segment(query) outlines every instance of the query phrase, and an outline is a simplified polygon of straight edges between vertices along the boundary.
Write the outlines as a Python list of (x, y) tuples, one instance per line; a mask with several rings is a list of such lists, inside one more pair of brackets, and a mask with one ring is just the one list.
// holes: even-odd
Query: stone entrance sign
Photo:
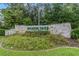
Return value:
[(69, 23), (64, 23), (60, 24), (54, 24), (49, 26), (49, 30), (51, 34), (58, 34), (63, 36), (67, 38), (70, 38), (71, 36), (71, 24)]
[(13, 29), (7, 30), (5, 31), (5, 35), (12, 35), (16, 33), (23, 34), (27, 31), (49, 31), (51, 35), (52, 34), (58, 34), (63, 36), (67, 38), (70, 38), (71, 36), (71, 24), (69, 23), (63, 23), (61, 24), (46, 25), (38, 25), (40, 26), (36, 25), (29, 26), (21, 25), (15, 25), (15, 28)]

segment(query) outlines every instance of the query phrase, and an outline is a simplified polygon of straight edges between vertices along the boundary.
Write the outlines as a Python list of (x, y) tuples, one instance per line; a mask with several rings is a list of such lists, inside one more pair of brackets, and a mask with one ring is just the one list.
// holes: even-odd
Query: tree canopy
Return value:
[(38, 25), (39, 22), (39, 25), (50, 24), (61, 23), (70, 22), (72, 26), (73, 30), (74, 28), (78, 28), (79, 26), (79, 4), (71, 3), (73, 4), (63, 3), (50, 3), (52, 4), (46, 3), (48, 4), (42, 3), (44, 4), (40, 3), (34, 4), (33, 3), (29, 4), (24, 4), (20, 3), (22, 4), (16, 3), (12, 3), (7, 5), (9, 6), (7, 8), (2, 10), (2, 14), (3, 14), (5, 20), (4, 21), (5, 26), (8, 27), (13, 27), (18, 24), (21, 25)]

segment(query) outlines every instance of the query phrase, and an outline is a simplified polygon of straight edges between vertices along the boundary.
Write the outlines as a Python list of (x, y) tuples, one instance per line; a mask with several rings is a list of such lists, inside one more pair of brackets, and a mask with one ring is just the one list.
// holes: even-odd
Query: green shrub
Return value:
[(0, 36), (4, 36), (5, 34), (5, 29), (0, 29)]
[(41, 36), (51, 34), (47, 31), (33, 31), (35, 32), (25, 31), (27, 32), (23, 35), (28, 36)]
[(79, 28), (75, 29), (71, 32), (71, 37), (74, 39), (79, 39)]
[(27, 17), (22, 20), (22, 21), (24, 25), (31, 25), (32, 23), (31, 19), (28, 17)]
[(62, 45), (61, 46), (65, 45), (69, 44), (68, 43), (65, 38), (58, 35), (57, 36), (55, 35), (45, 35), (41, 36), (37, 37), (39, 36), (35, 37), (27, 36), (16, 35), (14, 36), (10, 36), (3, 38), (2, 42), (2, 46), (6, 48), (18, 50), (39, 50), (48, 49), (58, 46)]
[(68, 43), (69, 43), (67, 39), (60, 35), (52, 35), (54, 34), (48, 36), (52, 44), (52, 41), (55, 45), (60, 46), (64, 45), (68, 45)]

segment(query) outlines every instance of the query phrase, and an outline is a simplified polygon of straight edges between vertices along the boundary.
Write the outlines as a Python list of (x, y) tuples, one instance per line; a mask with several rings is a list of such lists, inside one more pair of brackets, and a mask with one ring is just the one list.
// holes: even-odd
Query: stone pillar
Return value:
[(20, 34), (24, 34), (27, 30), (27, 26), (21, 25), (15, 25), (15, 28), (16, 32)]

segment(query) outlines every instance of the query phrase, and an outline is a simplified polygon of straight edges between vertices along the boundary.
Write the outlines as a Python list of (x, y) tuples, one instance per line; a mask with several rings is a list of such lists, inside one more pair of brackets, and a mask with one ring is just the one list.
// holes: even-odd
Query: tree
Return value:
[(47, 22), (47, 24), (55, 23), (62, 22), (62, 18), (61, 20), (62, 16), (63, 4), (52, 4), (49, 6), (53, 5), (53, 7), (51, 7), (45, 11), (45, 18)]
[(36, 3), (38, 4), (31, 3), (33, 4), (27, 4), (28, 8), (28, 14), (32, 21), (33, 26), (34, 25), (37, 25), (38, 23), (38, 21), (41, 25), (43, 21), (43, 14), (44, 10), (43, 12), (44, 6), (44, 4)]
[(46, 4), (35, 4), (31, 3), (33, 4), (26, 4), (26, 6), (23, 5), (25, 4), (9, 4), (8, 8), (4, 9), (2, 13), (3, 13), (5, 21), (5, 26), (8, 27), (6, 26), (11, 27), (13, 27), (17, 24), (32, 25), (30, 24), (34, 25), (38, 25), (39, 22), (40, 25), (49, 24), (61, 23), (70, 22), (71, 24), (73, 29), (79, 27), (79, 4), (66, 4), (60, 3)]
[[(27, 18), (29, 18), (26, 12), (27, 12), (24, 6), (24, 4), (22, 4), (16, 3), (18, 4), (14, 3), (13, 4), (9, 4), (8, 8), (4, 9), (2, 13), (3, 13), (5, 21), (5, 26), (8, 27), (13, 27), (18, 24), (21, 25), (22, 24), (26, 24), (24, 22), (27, 20), (31, 20)], [(23, 20), (26, 19), (25, 21)]]
[[(79, 27), (79, 4), (60, 4), (56, 3), (58, 4), (54, 3), (56, 4), (51, 4), (52, 7), (48, 8), (50, 9), (45, 9), (45, 15), (44, 19), (45, 19), (47, 24), (58, 23), (63, 23), (70, 22), (72, 26), (73, 29)], [(47, 8), (47, 7), (46, 6), (46, 8)]]

